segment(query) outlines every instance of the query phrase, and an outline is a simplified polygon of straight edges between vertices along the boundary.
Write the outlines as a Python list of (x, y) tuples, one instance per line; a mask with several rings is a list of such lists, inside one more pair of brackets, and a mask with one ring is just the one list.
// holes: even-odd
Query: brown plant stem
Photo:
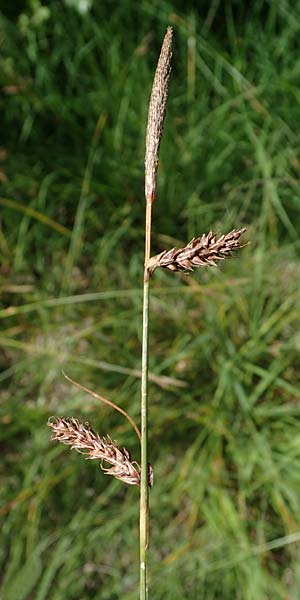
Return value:
[(72, 379), (62, 370), (64, 376), (69, 382), (73, 384), (80, 389), (86, 392), (92, 396), (96, 398), (102, 402), (110, 406), (120, 413), (125, 416), (130, 423), (134, 429), (140, 441), (141, 441), (141, 435), (140, 431), (135, 422), (126, 411), (111, 401), (107, 399), (79, 383)]

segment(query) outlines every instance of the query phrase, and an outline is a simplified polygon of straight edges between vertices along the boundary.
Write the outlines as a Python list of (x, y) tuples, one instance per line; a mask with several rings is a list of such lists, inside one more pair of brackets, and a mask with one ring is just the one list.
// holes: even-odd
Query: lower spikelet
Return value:
[(233, 230), (227, 234), (223, 234), (218, 238), (212, 231), (197, 238), (193, 238), (184, 248), (173, 248), (167, 252), (166, 250), (150, 259), (147, 265), (148, 269), (151, 274), (159, 267), (166, 268), (172, 271), (183, 271), (187, 272), (192, 271), (195, 267), (210, 266), (216, 266), (217, 261), (230, 257), (233, 251), (242, 247), (239, 240), (241, 235), (247, 230), (245, 228), (238, 230)]
[[(87, 459), (99, 459), (101, 467), (105, 474), (111, 475), (120, 480), (130, 485), (140, 485), (140, 465), (131, 459), (129, 451), (125, 448), (121, 448), (108, 437), (101, 437), (92, 430), (88, 424), (83, 424), (73, 417), (60, 418), (56, 417), (51, 417), (47, 422), (53, 433), (52, 439), (63, 443), (85, 455)], [(149, 486), (152, 482), (152, 467), (149, 465)], [(103, 462), (112, 465), (110, 468), (103, 466)]]

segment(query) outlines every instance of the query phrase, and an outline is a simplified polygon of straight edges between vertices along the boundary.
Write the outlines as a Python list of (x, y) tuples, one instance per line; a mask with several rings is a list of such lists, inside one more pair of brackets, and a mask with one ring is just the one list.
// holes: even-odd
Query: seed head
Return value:
[(192, 271), (196, 267), (209, 266), (216, 266), (217, 261), (230, 257), (233, 251), (242, 247), (239, 241), (241, 235), (245, 232), (245, 228), (238, 230), (233, 230), (226, 235), (222, 235), (218, 238), (212, 231), (197, 238), (193, 238), (184, 248), (173, 248), (169, 251), (165, 251), (151, 258), (148, 263), (147, 268), (151, 274), (159, 267), (166, 268), (172, 271), (183, 271), (187, 272)]
[[(104, 473), (112, 476), (130, 485), (140, 485), (140, 465), (136, 462), (131, 460), (130, 452), (125, 448), (121, 448), (108, 437), (101, 437), (92, 430), (89, 425), (80, 423), (76, 418), (72, 417), (61, 418), (57, 417), (51, 417), (47, 422), (53, 433), (52, 439), (63, 443), (85, 455), (87, 459), (100, 459), (100, 466)], [(153, 480), (153, 473), (152, 468), (149, 464), (149, 484), (151, 487)], [(110, 468), (103, 466), (103, 462), (112, 465)]]
[(159, 149), (162, 136), (168, 93), (168, 85), (171, 68), (172, 46), (172, 40), (173, 30), (169, 26), (165, 35), (160, 54), (153, 83), (149, 106), (146, 139), (145, 172), (145, 195), (147, 202), (153, 202), (156, 195), (156, 176), (158, 167), (159, 153)]

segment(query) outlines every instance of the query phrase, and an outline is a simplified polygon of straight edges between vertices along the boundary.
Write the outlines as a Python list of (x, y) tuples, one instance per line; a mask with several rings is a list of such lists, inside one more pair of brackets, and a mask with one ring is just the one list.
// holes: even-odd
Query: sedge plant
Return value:
[(148, 420), (149, 408), (148, 397), (149, 295), (151, 278), (156, 269), (161, 268), (171, 271), (188, 273), (197, 267), (215, 266), (220, 260), (230, 257), (233, 251), (241, 247), (240, 238), (246, 229), (233, 230), (229, 233), (218, 236), (212, 232), (193, 238), (186, 246), (163, 251), (155, 256), (151, 257), (151, 237), (152, 207), (156, 198), (159, 151), (163, 131), (168, 94), (168, 89), (171, 67), (173, 30), (168, 26), (163, 42), (154, 78), (149, 105), (146, 136), (145, 171), (145, 194), (146, 208), (145, 231), (145, 250), (143, 292), (142, 349), (141, 402), (141, 424), (140, 429), (131, 417), (120, 407), (65, 375), (66, 379), (84, 391), (110, 406), (126, 417), (134, 429), (140, 441), (141, 449), (140, 463), (132, 459), (129, 451), (119, 445), (108, 436), (101, 436), (93, 431), (89, 424), (82, 424), (74, 417), (50, 417), (48, 424), (52, 431), (52, 439), (59, 441), (82, 453), (89, 459), (96, 459), (100, 461), (100, 466), (104, 472), (127, 484), (140, 486), (140, 600), (147, 600), (148, 594), (149, 507), (149, 490), (153, 484), (153, 469), (148, 460)]

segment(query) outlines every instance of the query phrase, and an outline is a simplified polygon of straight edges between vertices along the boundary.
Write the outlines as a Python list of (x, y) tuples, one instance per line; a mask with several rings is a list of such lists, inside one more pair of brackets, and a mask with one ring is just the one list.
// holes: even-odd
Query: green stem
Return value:
[(147, 268), (147, 264), (150, 257), (151, 231), (151, 221), (152, 203), (148, 201), (146, 207), (146, 225), (145, 248), (145, 264), (144, 277), (143, 300), (143, 322), (142, 345), (142, 369), (141, 392), (141, 475), (140, 498), (140, 600), (147, 600), (148, 596), (147, 569), (148, 565), (149, 520), (149, 496), (148, 473), (148, 334), (149, 312), (149, 282), (150, 276)]

